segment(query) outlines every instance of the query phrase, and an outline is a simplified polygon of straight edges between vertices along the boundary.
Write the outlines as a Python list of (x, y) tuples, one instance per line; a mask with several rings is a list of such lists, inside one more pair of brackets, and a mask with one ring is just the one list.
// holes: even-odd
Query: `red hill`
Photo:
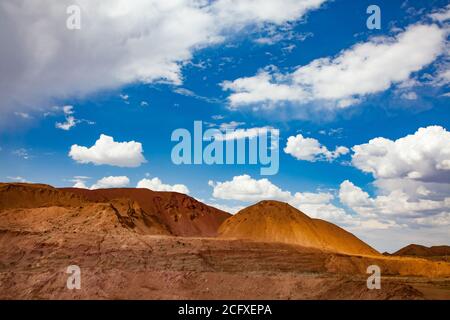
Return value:
[(179, 236), (215, 236), (219, 227), (225, 219), (231, 216), (230, 214), (202, 203), (189, 196), (180, 193), (172, 192), (158, 192), (147, 189), (129, 188), (103, 189), (92, 190), (72, 188), (63, 188), (58, 190), (60, 190), (81, 196), (91, 201), (100, 202), (108, 201), (119, 198), (127, 198), (136, 201), (146, 213), (156, 216), (165, 225), (172, 235)]

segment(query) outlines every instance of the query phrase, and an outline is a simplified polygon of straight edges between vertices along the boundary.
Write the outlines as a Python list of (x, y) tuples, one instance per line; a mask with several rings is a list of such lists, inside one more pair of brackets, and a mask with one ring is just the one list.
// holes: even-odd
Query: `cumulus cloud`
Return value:
[(70, 157), (77, 162), (85, 164), (90, 163), (97, 165), (108, 165), (122, 167), (137, 167), (146, 161), (143, 154), (142, 144), (134, 141), (124, 142), (116, 142), (112, 137), (102, 134), (92, 147), (87, 147), (76, 145), (72, 145), (69, 154)]
[(130, 182), (129, 178), (125, 176), (109, 176), (98, 180), (94, 185), (92, 185), (90, 189), (115, 188), (117, 188), (126, 187)]
[(339, 225), (349, 227), (355, 227), (361, 224), (360, 217), (352, 216), (343, 209), (333, 204), (332, 202), (335, 198), (333, 194), (329, 192), (297, 192), (289, 199), (288, 203), (297, 208), (309, 216), (314, 218), (318, 218), (339, 224)]
[(394, 140), (379, 137), (371, 140), (367, 143), (353, 146), (352, 164), (362, 171), (372, 174), (375, 179), (374, 184), (377, 189), (376, 196), (371, 196), (360, 188), (349, 181), (345, 181), (340, 185), (339, 197), (341, 202), (362, 216), (371, 217), (392, 217), (401, 224), (424, 226), (430, 226), (434, 224), (449, 225), (450, 199), (448, 190), (450, 190), (450, 134), (446, 129), (440, 126), (429, 126), (424, 128), (420, 128), (413, 134)]
[(364, 192), (361, 188), (355, 186), (354, 184), (347, 180), (346, 180), (340, 184), (339, 197), (341, 202), (346, 205), (350, 207), (361, 207), (370, 206), (371, 204), (368, 193)]
[(332, 161), (340, 156), (348, 153), (349, 149), (343, 146), (337, 146), (334, 151), (329, 151), (326, 146), (321, 145), (319, 141), (313, 138), (305, 138), (301, 133), (296, 136), (291, 136), (288, 138), (286, 147), (284, 148), (284, 152), (291, 155), (299, 160), (304, 160), (314, 162), (320, 160)]
[(76, 176), (72, 179), (68, 181), (70, 181), (74, 183), (73, 187), (75, 188), (88, 189), (87, 185), (86, 184), (86, 180), (90, 179), (88, 178), (90, 177), (82, 176)]
[(298, 192), (294, 194), (288, 191), (283, 190), (278, 186), (274, 184), (269, 180), (265, 178), (258, 180), (251, 177), (250, 175), (244, 174), (245, 175), (235, 176), (229, 181), (219, 182), (209, 181), (208, 183), (213, 189), (213, 197), (226, 200), (235, 200), (249, 202), (254, 202), (264, 200), (275, 200), (288, 202), (297, 207), (302, 204), (315, 205), (329, 204), (334, 197), (332, 194), (323, 192), (315, 193), (306, 192), (302, 193)]
[(229, 205), (213, 202), (207, 203), (199, 199), (199, 201), (206, 203), (208, 205), (226, 212), (234, 215), (235, 214), (241, 210), (245, 208), (245, 206), (240, 205), (232, 206), (234, 205)]
[(74, 183), (73, 187), (76, 188), (88, 189), (95, 190), (93, 189), (112, 188), (117, 188), (126, 187), (131, 182), (127, 176), (112, 176), (104, 177), (100, 179), (90, 187), (87, 186), (87, 180), (92, 178), (85, 176), (75, 176), (72, 180), (68, 180)]
[[(431, 216), (416, 218), (412, 221), (418, 225), (429, 227), (450, 227), (450, 212), (449, 211), (445, 212), (444, 212)], [(448, 228), (447, 231), (448, 233)]]
[[(231, 108), (257, 104), (272, 107), (280, 103), (288, 102), (300, 105), (314, 101), (321, 101), (328, 102), (327, 106), (337, 109), (347, 108), (360, 102), (365, 96), (389, 89), (393, 84), (397, 84), (408, 80), (413, 73), (422, 69), (434, 61), (445, 51), (446, 31), (435, 24), (428, 25), (422, 24), (410, 25), (406, 30), (393, 37), (376, 37), (364, 43), (359, 43), (344, 51), (335, 57), (328, 57), (315, 60), (304, 66), (300, 66), (293, 73), (281, 74), (276, 68), (271, 71), (264, 70), (252, 77), (239, 78), (233, 81), (226, 81), (222, 84), (223, 89), (232, 91), (229, 100)], [(411, 52), (415, 53), (405, 60), (405, 55)]]
[(267, 179), (256, 180), (245, 174), (240, 176), (236, 176), (230, 181), (220, 182), (216, 182), (212, 180), (208, 181), (209, 186), (213, 187), (213, 197), (220, 199), (248, 201), (260, 201), (268, 198), (275, 199), (285, 199), (288, 195), (276, 186), (275, 186)]
[(232, 109), (247, 105), (252, 105), (258, 103), (268, 103), (269, 107), (271, 102), (276, 102), (291, 101), (300, 103), (308, 101), (308, 96), (306, 92), (297, 86), (292, 86), (288, 80), (288, 76), (284, 76), (278, 73), (272, 74), (265, 70), (260, 72), (256, 75), (251, 77), (245, 77), (237, 79), (233, 81), (224, 81), (222, 84), (222, 88), (233, 92), (229, 97), (230, 106)]
[(410, 199), (414, 200), (421, 199), (441, 200), (449, 196), (450, 183), (442, 182), (425, 182), (416, 180), (412, 180), (407, 178), (400, 178), (396, 179), (376, 179), (373, 183), (377, 190), (379, 194), (383, 194), (386, 195), (392, 193), (393, 191), (400, 190), (408, 195)]
[(171, 185), (162, 183), (162, 182), (159, 178), (155, 177), (151, 179), (149, 179), (145, 178), (139, 181), (136, 187), (139, 188), (146, 188), (155, 191), (164, 191), (177, 192), (185, 194), (189, 194), (190, 191), (189, 191), (188, 187), (182, 184), (177, 184)]
[[(249, 1), (221, 0), (209, 2), (202, 0), (176, 0), (172, 1), (158, 0), (112, 0), (106, 3), (100, 0), (70, 0), (54, 1), (38, 0), (27, 3), (21, 1), (5, 0), (0, 3), (0, 38), (4, 40), (0, 54), (0, 60), (3, 67), (0, 77), (0, 94), (3, 98), (0, 107), (5, 113), (14, 111), (31, 109), (36, 106), (43, 107), (52, 100), (84, 96), (104, 89), (115, 88), (129, 83), (163, 81), (179, 85), (182, 81), (182, 63), (190, 60), (195, 50), (222, 41), (226, 36), (236, 33), (246, 26), (268, 23), (280, 24), (299, 19), (309, 11), (319, 8), (325, 0), (253, 0)], [(66, 10), (69, 5), (78, 5), (81, 9), (81, 30), (67, 30), (66, 25)]]
[(73, 188), (88, 189), (88, 188), (85, 183), (84, 181), (77, 181), (79, 182), (75, 182), (73, 186)]
[(284, 0), (280, 1), (252, 0), (240, 1), (242, 0), (218, 0), (212, 6), (212, 8), (221, 23), (228, 27), (252, 23), (270, 22), (272, 23), (281, 24), (287, 21), (296, 19), (305, 15), (308, 11), (319, 8), (326, 0)]
[(450, 219), (448, 219), (450, 211), (450, 197), (447, 197), (442, 200), (434, 200), (423, 198), (412, 201), (409, 195), (400, 190), (395, 190), (386, 195), (379, 195), (375, 197), (370, 197), (369, 194), (351, 182), (347, 180), (340, 185), (339, 194), (339, 198), (341, 202), (363, 217), (376, 218), (388, 217), (398, 219), (399, 223), (416, 224), (421, 224), (430, 225), (430, 221), (436, 218), (438, 219), (434, 222), (443, 225), (450, 225)]
[(352, 164), (357, 168), (365, 172), (370, 173), (377, 179), (386, 179), (405, 178), (422, 181), (431, 182), (450, 182), (450, 133), (444, 128), (440, 126), (428, 126), (430, 127), (420, 128), (413, 134), (400, 138), (395, 141), (381, 137), (370, 140), (368, 143), (357, 145), (353, 147)]
[(273, 200), (287, 201), (291, 197), (290, 193), (282, 190), (265, 178), (258, 180), (253, 179), (248, 175), (243, 175), (239, 176), (235, 176), (231, 181), (219, 182), (209, 181), (209, 185), (213, 187), (213, 195), (215, 198), (231, 200), (250, 201), (256, 201), (272, 199)]

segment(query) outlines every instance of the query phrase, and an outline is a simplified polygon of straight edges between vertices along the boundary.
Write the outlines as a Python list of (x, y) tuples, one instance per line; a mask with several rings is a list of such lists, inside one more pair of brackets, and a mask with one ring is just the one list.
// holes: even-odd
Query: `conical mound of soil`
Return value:
[(323, 250), (349, 254), (370, 255), (379, 255), (377, 251), (362, 241), (352, 234), (333, 224), (323, 220), (310, 218), (305, 214), (286, 203), (275, 201), (262, 201), (252, 206), (247, 207), (225, 221), (219, 228), (219, 236), (223, 238), (236, 238), (249, 239), (266, 242), (279, 242), (297, 244), (302, 246), (318, 248)]

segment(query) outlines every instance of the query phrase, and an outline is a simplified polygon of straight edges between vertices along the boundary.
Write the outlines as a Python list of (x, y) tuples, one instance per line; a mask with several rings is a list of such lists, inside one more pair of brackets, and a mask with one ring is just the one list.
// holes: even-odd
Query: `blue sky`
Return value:
[[(158, 29), (168, 19), (166, 14), (154, 23), (138, 3), (123, 10), (121, 1), (112, 2), (123, 12), (117, 20), (135, 16), (143, 20), (132, 28), (116, 22), (113, 14), (103, 16), (100, 8), (80, 0), (82, 24), (80, 30), (52, 29), (34, 36), (36, 52), (22, 43), (33, 34), (32, 25), (44, 18), (57, 24), (66, 19), (63, 4), (54, 5), (57, 13), (15, 5), (13, 10), (5, 10), (9, 1), (1, 5), (0, 16), (8, 18), (0, 38), (20, 54), (0, 51), (1, 65), (10, 66), (1, 78), (0, 91), (5, 98), (0, 107), (3, 118), (0, 122), (0, 180), (40, 182), (58, 186), (73, 186), (77, 179), (89, 187), (104, 177), (128, 177), (126, 186), (134, 187), (143, 179), (158, 178), (166, 189), (178, 183), (188, 188), (190, 195), (207, 203), (235, 210), (261, 199), (270, 198), (289, 202), (310, 215), (332, 221), (350, 230), (380, 250), (393, 250), (412, 242), (428, 244), (449, 244), (450, 213), (449, 170), (449, 99), (448, 12), (447, 1), (303, 1), (306, 9), (296, 11), (295, 1), (273, 2), (273, 15), (258, 11), (261, 6), (251, 11), (255, 16), (240, 11), (237, 1), (220, 1), (196, 6), (182, 1), (168, 11), (170, 15), (182, 15), (187, 8), (205, 13), (205, 24), (180, 16), (174, 25), (186, 23), (183, 30)], [(272, 127), (280, 130), (280, 168), (277, 175), (261, 177), (258, 165), (173, 165), (170, 155), (174, 143), (170, 141), (171, 132), (179, 127), (191, 130), (196, 119), (216, 127), (233, 121), (240, 123), (239, 128)], [(102, 134), (113, 137), (116, 142), (140, 142), (146, 162), (134, 167), (78, 162), (68, 155), (73, 145), (92, 147)], [(372, 44), (373, 49), (385, 47), (380, 66), (385, 69), (381, 78), (367, 74), (378, 72), (364, 65), (346, 73), (340, 59), (345, 51), (357, 54), (357, 45)], [(310, 154), (314, 160), (284, 151), (288, 137), (297, 137), (301, 148), (316, 143), (332, 152), (338, 145), (348, 148), (348, 152), (336, 157), (324, 158), (325, 153)], [(298, 83), (295, 77), (296, 71), (320, 58), (329, 58), (320, 66), (338, 65), (325, 81), (314, 82), (321, 68), (302, 72)], [(253, 85), (263, 86), (265, 80), (257, 76), (265, 72), (275, 92), (282, 86), (304, 100), (261, 94)], [(351, 149), (380, 137), (391, 140), (389, 152), (384, 158), (379, 151), (364, 147), (359, 152)], [(381, 30), (369, 30), (366, 26), (367, 6), (377, 4), (381, 10)], [(322, 86), (333, 88), (340, 77), (355, 87), (338, 88), (332, 99), (321, 91)], [(114, 28), (128, 29), (117, 38), (123, 37), (123, 45), (106, 31), (98, 32), (109, 24)], [(359, 73), (374, 84), (368, 88), (347, 79)], [(135, 33), (147, 30), (147, 21), (155, 34), (132, 41)], [(56, 127), (71, 115), (75, 124), (66, 130)], [(404, 50), (404, 60), (390, 62), (395, 50)], [(385, 208), (400, 202), (394, 199), (406, 199), (402, 207), (387, 213)], [(192, 25), (192, 42), (183, 43), (186, 29)], [(401, 35), (408, 33), (418, 41), (402, 42)], [(252, 86), (240, 85), (236, 79), (251, 79)], [(378, 54), (371, 52), (364, 58), (375, 62)], [(6, 31), (14, 26), (18, 32), (7, 38)], [(93, 29), (96, 15), (104, 24)], [(414, 135), (397, 146), (393, 141)], [(239, 91), (245, 93), (248, 104), (240, 100)], [(38, 56), (41, 43), (47, 56)], [(233, 188), (240, 184), (248, 186), (248, 190)], [(427, 37), (421, 35), (418, 25), (423, 26)], [(31, 13), (31, 21), (24, 19), (28, 9)], [(231, 89), (225, 90), (224, 81), (231, 83)], [(198, 36), (197, 28), (207, 34)], [(171, 32), (167, 38), (157, 35)], [(351, 105), (337, 107), (343, 101)], [(62, 106), (73, 106), (64, 112)]]

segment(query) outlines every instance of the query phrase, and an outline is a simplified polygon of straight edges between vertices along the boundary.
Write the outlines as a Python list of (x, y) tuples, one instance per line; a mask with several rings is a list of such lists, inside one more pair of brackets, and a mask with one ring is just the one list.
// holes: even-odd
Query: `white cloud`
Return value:
[(64, 115), (69, 115), (74, 114), (73, 107), (74, 106), (68, 105), (64, 106), (62, 108)]
[[(304, 86), (312, 86), (314, 96), (321, 99), (341, 99), (350, 98), (356, 95), (364, 95), (378, 92), (388, 89), (391, 85), (408, 79), (412, 72), (420, 70), (425, 66), (434, 61), (438, 55), (443, 52), (445, 40), (445, 31), (434, 25), (412, 25), (402, 33), (398, 34), (395, 39), (389, 38), (376, 38), (371, 41), (353, 46), (350, 50), (346, 50), (334, 59), (322, 59), (316, 60), (304, 67), (297, 69), (294, 74), (294, 81)], [(404, 59), (406, 53), (414, 52), (409, 59)]]
[(348, 214), (345, 210), (334, 205), (332, 202), (334, 195), (328, 192), (319, 192), (315, 193), (307, 192), (296, 192), (288, 202), (295, 207), (309, 216), (315, 218), (323, 219), (328, 221), (337, 223), (343, 226), (354, 226), (359, 224), (359, 219)]
[(210, 206), (214, 207), (221, 210), (234, 215), (235, 214), (241, 210), (245, 208), (245, 206), (238, 205), (236, 206), (229, 205), (216, 203), (215, 202), (209, 203), (203, 201), (199, 199), (199, 201), (203, 202)]
[(74, 116), (67, 116), (66, 119), (67, 120), (63, 123), (57, 122), (55, 125), (56, 128), (61, 129), (67, 131), (69, 130), (76, 125), (77, 122)]
[(439, 216), (435, 223), (439, 222), (442, 225), (450, 225), (450, 219), (448, 219), (450, 211), (450, 196), (441, 200), (422, 199), (412, 200), (407, 194), (400, 190), (395, 190), (386, 195), (379, 195), (375, 197), (371, 197), (360, 188), (356, 186), (350, 181), (346, 180), (340, 185), (339, 195), (340, 201), (347, 206), (363, 217), (374, 218), (394, 218), (401, 222), (409, 225), (416, 224), (427, 221), (426, 225), (430, 225), (429, 221)]
[(218, 19), (224, 26), (229, 27), (251, 23), (271, 22), (272, 23), (281, 24), (287, 21), (296, 19), (305, 15), (308, 11), (319, 8), (326, 0), (276, 0), (272, 1), (262, 0), (248, 0), (244, 1), (238, 0), (219, 0), (214, 3), (212, 7)]
[(84, 182), (83, 181), (80, 181), (76, 182), (73, 186), (73, 188), (87, 189), (88, 188)]
[[(230, 34), (237, 34), (243, 27), (268, 23), (280, 24), (301, 18), (310, 10), (316, 9), (326, 0), (252, 0), (248, 1), (220, 0), (209, 2), (202, 0), (133, 0), (112, 0), (106, 3), (100, 0), (69, 0), (58, 1), (36, 0), (26, 4), (12, 0), (3, 0), (0, 5), (0, 38), (4, 40), (0, 54), (0, 58), (3, 68), (0, 77), (0, 94), (3, 98), (0, 107), (3, 111), (14, 112), (19, 108), (23, 111), (45, 106), (54, 99), (85, 96), (103, 89), (116, 88), (129, 83), (162, 81), (180, 84), (182, 80), (181, 70), (184, 62), (189, 61), (196, 50), (221, 41)], [(70, 5), (78, 5), (81, 9), (81, 30), (67, 30), (66, 25), (66, 8)]]
[(89, 177), (81, 176), (76, 176), (72, 179), (68, 181), (70, 181), (74, 183), (73, 187), (75, 188), (88, 189), (87, 184), (86, 186), (86, 181), (87, 179), (88, 181)]
[[(117, 188), (126, 187), (130, 182), (129, 178), (125, 176), (109, 176), (98, 180), (94, 185), (92, 185), (90, 189), (94, 189), (113, 188)], [(78, 186), (81, 187), (83, 186)]]
[(417, 100), (418, 98), (417, 94), (414, 92), (406, 92), (402, 94), (401, 93), (401, 97), (402, 99), (411, 100)]
[(12, 154), (23, 159), (28, 160), (30, 157), (28, 150), (24, 148), (20, 148), (15, 150), (14, 151), (13, 149)]
[(92, 163), (96, 165), (109, 165), (121, 167), (137, 167), (146, 161), (143, 154), (142, 144), (134, 141), (126, 142), (115, 142), (113, 137), (102, 134), (92, 147), (88, 148), (83, 146), (76, 145), (72, 145), (69, 154), (71, 158), (79, 163)]
[(371, 204), (368, 193), (364, 192), (361, 188), (355, 186), (354, 184), (347, 180), (341, 183), (339, 193), (340, 202), (350, 207), (359, 207), (370, 206)]
[(450, 132), (439, 126), (430, 126), (425, 128), (420, 128), (413, 134), (394, 140), (383, 138), (375, 138), (365, 144), (353, 146), (352, 164), (364, 172), (371, 173), (375, 179), (374, 184), (377, 189), (377, 195), (372, 197), (366, 192), (349, 181), (344, 181), (341, 185), (339, 194), (341, 202), (362, 216), (373, 217), (392, 217), (400, 224), (423, 226), (431, 226), (436, 223), (441, 226), (450, 224), (447, 213), (450, 212), (450, 199), (449, 195), (450, 183)]
[(446, 8), (441, 9), (436, 12), (432, 13), (430, 16), (433, 20), (441, 22), (443, 22), (450, 19), (450, 4), (446, 6)]
[(176, 93), (185, 96), (194, 98), (200, 100), (210, 103), (218, 103), (222, 102), (220, 100), (215, 98), (211, 98), (204, 96), (199, 95), (192, 91), (188, 89), (180, 87), (179, 87), (172, 90)]
[(30, 114), (26, 112), (14, 112), (15, 115), (23, 119), (30, 119), (32, 118)]
[(276, 106), (276, 103), (290, 102), (300, 105), (314, 101), (322, 101), (331, 103), (335, 102), (334, 108), (345, 108), (358, 103), (367, 95), (381, 92), (388, 89), (394, 84), (400, 83), (409, 79), (411, 74), (422, 69), (434, 61), (438, 56), (444, 52), (446, 31), (435, 25), (419, 25), (409, 26), (406, 30), (394, 37), (376, 37), (364, 43), (359, 43), (348, 49), (343, 51), (336, 57), (328, 57), (314, 60), (307, 65), (297, 68), (294, 72), (287, 74), (281, 74), (276, 70), (271, 72), (261, 71), (256, 76), (237, 79), (231, 82), (227, 81), (222, 84), (223, 89), (233, 91), (228, 100), (232, 108), (248, 105)]
[(67, 105), (62, 107), (63, 112), (66, 118), (66, 121), (63, 123), (58, 122), (55, 124), (56, 128), (58, 128), (64, 130), (69, 130), (77, 124), (77, 121), (73, 115), (74, 114), (73, 107), (74, 106)]
[[(268, 126), (264, 127), (257, 127), (242, 129), (235, 129), (232, 131), (221, 134), (216, 136), (217, 141), (230, 140), (251, 139), (263, 135), (267, 135), (270, 133), (272, 136), (277, 137), (279, 136), (279, 130)], [(276, 147), (277, 140), (272, 138), (272, 147)], [(232, 129), (234, 128), (229, 128)]]
[(20, 176), (16, 176), (14, 177), (8, 176), (7, 179), (18, 182), (23, 183), (28, 183), (30, 182), (26, 179)]
[(111, 188), (117, 188), (126, 187), (131, 182), (127, 176), (112, 176), (104, 177), (100, 179), (90, 187), (87, 186), (86, 180), (90, 180), (90, 177), (84, 176), (75, 176), (74, 178), (68, 181), (74, 182), (73, 188), (91, 189), (92, 190), (96, 189)]
[(211, 118), (214, 120), (220, 120), (224, 119), (224, 116), (222, 115), (213, 115)]
[(338, 108), (343, 109), (344, 109), (351, 106), (359, 104), (361, 101), (361, 99), (357, 98), (344, 98), (340, 100), (338, 100), (337, 105)]
[(171, 185), (162, 183), (162, 182), (159, 178), (155, 177), (151, 179), (145, 179), (145, 178), (139, 181), (136, 187), (139, 188), (146, 188), (155, 191), (164, 191), (177, 192), (185, 194), (189, 194), (190, 191), (189, 191), (188, 187), (182, 184), (177, 184)]
[(450, 227), (450, 211), (446, 211), (448, 212), (443, 212), (433, 216), (421, 217), (415, 219), (412, 221), (418, 225), (429, 227)]
[(275, 25), (271, 24), (266, 27), (262, 31), (262, 35), (254, 40), (254, 42), (263, 45), (273, 45), (277, 43), (288, 41), (292, 43), (282, 49), (286, 51), (291, 51), (296, 46), (291, 42), (299, 42), (304, 41), (308, 38), (313, 36), (313, 33), (309, 32), (303, 33), (299, 33), (294, 30), (296, 25), (291, 23), (288, 23), (280, 25)]
[(230, 121), (232, 122), (225, 123), (221, 123), (219, 127), (220, 129), (220, 130), (224, 131), (229, 130), (233, 130), (240, 126), (245, 125), (245, 122)]
[(413, 134), (398, 139), (394, 141), (389, 139), (379, 137), (371, 140), (365, 144), (357, 145), (353, 147), (352, 164), (359, 169), (365, 172), (371, 173), (377, 179), (409, 178), (408, 179), (431, 182), (450, 182), (450, 133), (445, 128), (438, 126), (428, 126), (430, 127), (420, 128)]
[(408, 195), (410, 199), (416, 200), (419, 199), (426, 199), (441, 200), (450, 195), (449, 191), (450, 189), (450, 183), (446, 182), (425, 182), (417, 180), (413, 180), (408, 178), (398, 178), (394, 179), (376, 179), (373, 184), (377, 189), (379, 194), (387, 195), (393, 192), (393, 191), (400, 190)]
[(267, 71), (260, 71), (256, 76), (240, 78), (233, 81), (224, 81), (221, 87), (225, 90), (230, 90), (234, 92), (229, 96), (230, 108), (236, 108), (243, 105), (250, 105), (262, 102), (269, 102), (292, 101), (300, 103), (308, 100), (308, 94), (302, 89), (284, 82), (285, 77), (279, 73), (271, 74)]
[(284, 152), (291, 155), (299, 160), (304, 160), (314, 162), (319, 160), (323, 160), (332, 161), (340, 156), (348, 153), (349, 149), (343, 146), (337, 146), (334, 151), (329, 151), (326, 146), (321, 145), (319, 141), (313, 138), (305, 138), (301, 133), (296, 136), (291, 136), (288, 138), (286, 147), (284, 148)]
[[(450, 63), (443, 63), (438, 69), (432, 80), (432, 84), (436, 86), (441, 86), (448, 85), (450, 82)], [(449, 54), (446, 56), (450, 59), (450, 51), (449, 49)]]
[[(67, 131), (74, 127), (78, 124), (84, 122), (90, 124), (90, 125), (95, 124), (95, 122), (83, 119), (76, 119), (74, 115), (74, 113), (73, 106), (69, 105), (68, 105), (60, 107), (56, 106), (52, 107), (52, 111), (62, 111), (62, 112), (65, 117), (65, 122), (56, 122), (55, 125), (56, 128), (61, 129)], [(54, 114), (51, 112), (47, 112), (43, 115), (48, 116)]]
[(416, 189), (416, 193), (421, 196), (427, 196), (431, 194), (431, 191), (426, 188), (426, 187), (422, 185), (420, 186)]
[(213, 187), (213, 195), (215, 198), (231, 200), (249, 201), (272, 200), (288, 201), (291, 196), (289, 192), (281, 190), (281, 189), (273, 184), (266, 178), (258, 180), (253, 179), (248, 175), (243, 175), (239, 176), (235, 176), (231, 181), (219, 182), (209, 181), (209, 185)]

